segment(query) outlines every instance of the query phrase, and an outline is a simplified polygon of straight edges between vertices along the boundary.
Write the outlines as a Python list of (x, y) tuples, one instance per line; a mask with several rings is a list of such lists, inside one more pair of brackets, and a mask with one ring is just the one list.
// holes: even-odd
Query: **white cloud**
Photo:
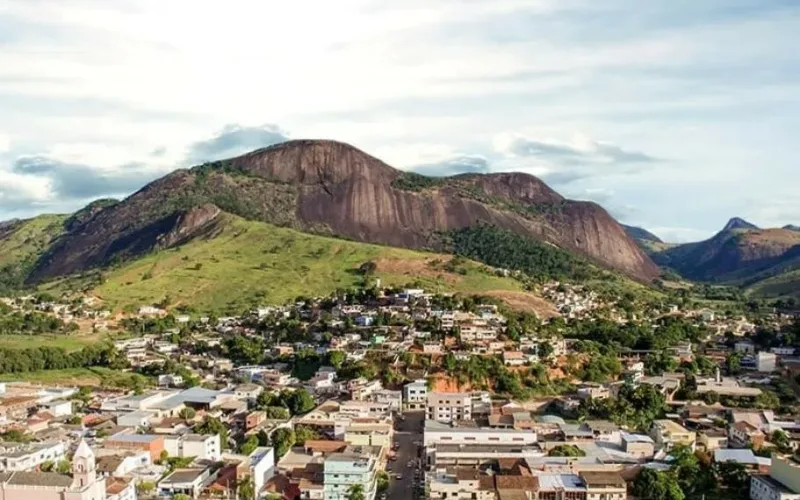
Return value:
[(0, 153), (3, 153), (8, 151), (10, 147), (10, 141), (9, 137), (2, 133), (0, 133)]

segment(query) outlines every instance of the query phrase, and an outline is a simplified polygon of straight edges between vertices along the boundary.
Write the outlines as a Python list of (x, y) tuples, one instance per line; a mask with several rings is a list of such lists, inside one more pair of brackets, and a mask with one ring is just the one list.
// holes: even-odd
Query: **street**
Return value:
[[(408, 467), (412, 460), (416, 465), (419, 461), (417, 454), (418, 447), (413, 443), (422, 441), (423, 437), (421, 426), (424, 419), (424, 412), (404, 412), (405, 420), (396, 419), (397, 425), (394, 435), (395, 443), (399, 443), (399, 447), (396, 451), (397, 460), (390, 462), (387, 471), (390, 477), (390, 483), (387, 500), (412, 500), (412, 498), (422, 498), (423, 494), (414, 495), (414, 487), (416, 482), (421, 491), (424, 484), (424, 472), (417, 476), (419, 480), (415, 481), (416, 467)], [(396, 474), (402, 474), (402, 479), (396, 480)]]

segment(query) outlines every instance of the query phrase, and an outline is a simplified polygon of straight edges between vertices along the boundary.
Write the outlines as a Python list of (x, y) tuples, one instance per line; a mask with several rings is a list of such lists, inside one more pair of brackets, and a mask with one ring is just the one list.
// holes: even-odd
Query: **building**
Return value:
[(584, 471), (579, 474), (585, 485), (586, 491), (586, 500), (625, 500), (627, 497), (627, 488), (625, 480), (616, 472), (594, 471)]
[(361, 485), (363, 489), (364, 500), (374, 500), (376, 491), (376, 480), (378, 457), (380, 452), (378, 448), (350, 446), (343, 452), (330, 454), (324, 461), (324, 500), (346, 500), (351, 486), (356, 485)]
[(264, 390), (263, 386), (251, 383), (247, 383), (238, 385), (234, 389), (234, 394), (236, 398), (250, 402), (255, 402), (258, 397)]
[(771, 465), (769, 475), (753, 475), (751, 479), (750, 488), (750, 500), (800, 500), (800, 464), (789, 459), (773, 456)]
[(426, 381), (423, 379), (421, 380), (417, 380), (408, 384), (403, 387), (403, 398), (406, 409), (413, 410), (425, 409), (427, 402), (427, 397), (428, 393)]
[(370, 400), (377, 403), (388, 405), (390, 411), (397, 412), (402, 411), (402, 392), (385, 389), (375, 392), (371, 395)]
[(777, 355), (773, 353), (761, 351), (756, 356), (756, 369), (758, 372), (769, 373), (776, 371), (777, 367)]
[(274, 451), (272, 447), (258, 447), (241, 463), (237, 467), (237, 480), (241, 480), (248, 476), (253, 479), (254, 492), (260, 492), (264, 486), (273, 476), (275, 472), (275, 466)]
[(162, 451), (164, 451), (164, 436), (160, 435), (140, 434), (135, 434), (127, 432), (121, 432), (107, 438), (104, 442), (103, 447), (108, 449), (137, 450), (147, 451), (150, 455), (153, 462), (159, 459)]
[(106, 500), (106, 478), (97, 477), (94, 454), (87, 444), (82, 439), (73, 457), (72, 470), (72, 476), (53, 472), (24, 472), (20, 471), (0, 473), (0, 497), (4, 500)]
[(154, 412), (141, 410), (123, 414), (117, 417), (117, 425), (123, 427), (148, 427), (150, 424), (150, 420), (155, 416)]
[(426, 414), (426, 418), (430, 420), (435, 420), (441, 422), (450, 422), (456, 420), (472, 420), (472, 400), (470, 394), (456, 393), (438, 393), (434, 392), (427, 395)]
[(686, 446), (693, 450), (695, 449), (696, 437), (696, 433), (688, 430), (682, 426), (670, 420), (655, 420), (652, 425), (650, 435), (658, 447), (668, 450), (677, 445), (681, 445)]
[(32, 471), (44, 462), (57, 462), (65, 458), (65, 449), (64, 445), (58, 442), (44, 443), (32, 443), (0, 442), (0, 471)]
[(106, 500), (137, 500), (137, 494), (134, 481), (128, 479), (116, 478), (107, 479), (106, 492)]
[[(432, 473), (428, 481), (429, 491), (429, 499), (434, 500), (447, 500), (451, 499), (462, 500), (495, 500), (494, 480), (489, 476), (481, 476), (478, 470), (463, 468), (456, 468), (450, 471), (437, 471)], [(491, 487), (486, 487), (487, 483)]]
[(190, 457), (207, 460), (216, 461), (220, 460), (221, 454), (221, 449), (220, 436), (217, 434), (210, 435), (186, 434), (184, 435), (170, 435), (164, 437), (164, 448), (168, 453), (170, 457), (179, 457), (183, 458)]
[(173, 497), (178, 494), (184, 494), (194, 499), (198, 497), (204, 486), (213, 479), (210, 468), (187, 468), (185, 469), (178, 469), (171, 473), (162, 480), (157, 483), (158, 496)]
[(121, 451), (117, 453), (111, 453), (99, 456), (96, 461), (96, 465), (97, 473), (106, 477), (122, 477), (127, 476), (136, 469), (152, 465), (152, 461), (148, 452), (144, 451), (132, 452), (134, 451)]
[(60, 400), (56, 400), (44, 404), (43, 406), (46, 408), (49, 413), (56, 417), (68, 416), (72, 414), (72, 403), (69, 401)]
[(366, 446), (389, 447), (391, 446), (393, 430), (391, 423), (368, 423), (352, 422), (345, 428), (344, 437), (344, 441), (354, 445)]
[(742, 420), (730, 425), (728, 436), (730, 445), (734, 447), (751, 447), (757, 449), (761, 448), (766, 440), (766, 435), (757, 427), (746, 421)]
[(506, 445), (516, 445), (520, 446), (537, 444), (538, 441), (537, 434), (533, 429), (515, 429), (483, 427), (478, 427), (474, 422), (454, 423), (444, 423), (433, 420), (425, 420), (423, 443), (427, 448), (442, 444), (453, 445), (491, 445), (495, 444)]

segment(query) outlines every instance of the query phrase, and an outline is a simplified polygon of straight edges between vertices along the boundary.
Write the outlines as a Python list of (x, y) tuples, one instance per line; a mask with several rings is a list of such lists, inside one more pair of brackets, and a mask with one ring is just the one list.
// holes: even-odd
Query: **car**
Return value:
[(397, 480), (401, 480), (403, 479), (403, 475), (401, 474), (396, 474), (395, 479)]

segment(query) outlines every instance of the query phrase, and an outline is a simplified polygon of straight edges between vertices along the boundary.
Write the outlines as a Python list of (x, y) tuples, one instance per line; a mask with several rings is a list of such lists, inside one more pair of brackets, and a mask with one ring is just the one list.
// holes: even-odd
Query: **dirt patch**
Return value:
[(535, 313), (541, 319), (548, 319), (560, 316), (554, 305), (546, 300), (531, 293), (518, 291), (494, 290), (486, 293), (486, 295), (492, 296), (503, 300), (507, 305), (513, 309), (522, 311)]
[(375, 260), (376, 271), (392, 274), (407, 275), (413, 277), (422, 277), (434, 279), (441, 279), (448, 283), (456, 283), (461, 281), (461, 277), (440, 269), (434, 268), (431, 264), (438, 262), (442, 264), (449, 262), (452, 257), (442, 255), (424, 259), (394, 259), (386, 258)]
[(474, 390), (469, 381), (460, 386), (455, 378), (440, 374), (435, 376), (432, 386), (432, 392), (457, 393), (461, 393), (470, 392)]

